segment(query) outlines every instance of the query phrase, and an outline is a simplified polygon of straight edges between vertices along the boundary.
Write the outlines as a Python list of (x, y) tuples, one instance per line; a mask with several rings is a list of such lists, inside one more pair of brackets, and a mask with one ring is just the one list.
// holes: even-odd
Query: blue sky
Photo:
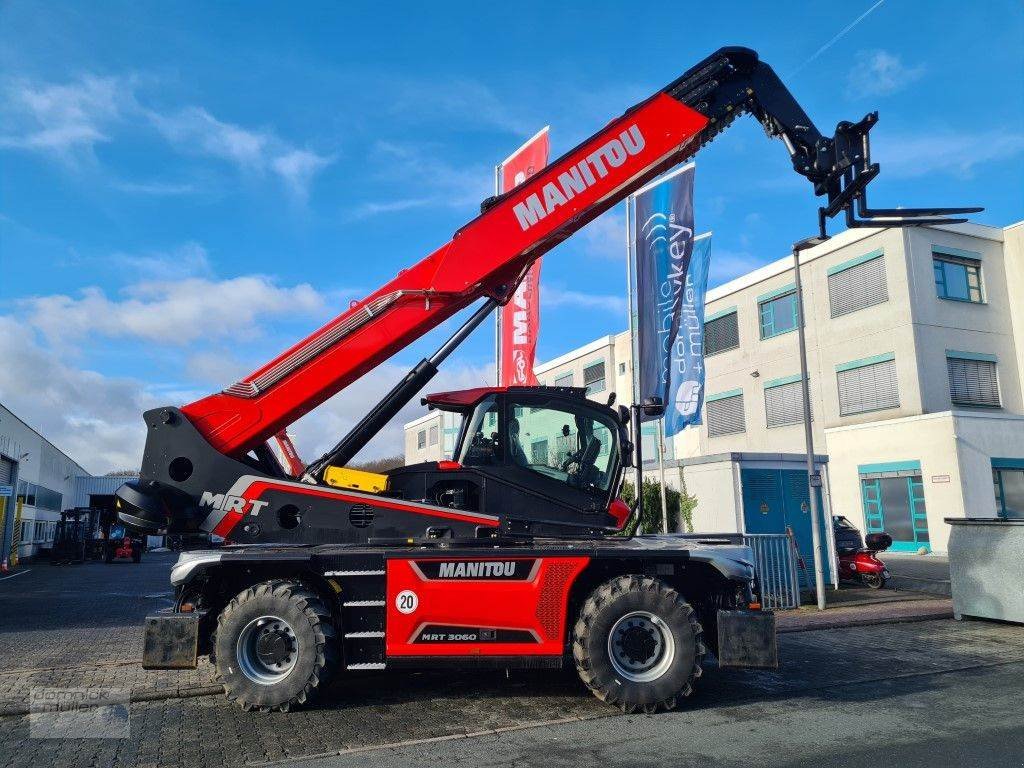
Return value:
[[(94, 471), (138, 463), (142, 407), (193, 400), (244, 374), (438, 246), (475, 213), (493, 184), (492, 165), (547, 123), (556, 156), (723, 44), (749, 45), (776, 68), (824, 133), (875, 108), (881, 113), (873, 147), (883, 169), (872, 200), (876, 205), (985, 205), (979, 222), (1005, 226), (1024, 215), (1024, 11), (1018, 2), (700, 3), (645, 3), (642, 10), (619, 3), (302, 3), (34, 3), (8, 0), (0, 5), (0, 354), (0, 399)], [(789, 166), (785, 150), (746, 117), (697, 157), (697, 227), (714, 230), (712, 283), (719, 283), (785, 254), (791, 242), (812, 233), (817, 202)], [(622, 208), (610, 212), (545, 258), (540, 360), (625, 327)], [(308, 457), (334, 440), (403, 370), (436, 345), (442, 328), (297, 425), (300, 447)], [(485, 380), (492, 355), (492, 334), (480, 330), (433, 387), (468, 386)], [(366, 453), (395, 453), (399, 434), (392, 427)], [(836, 34), (874, 8), (837, 41)]]

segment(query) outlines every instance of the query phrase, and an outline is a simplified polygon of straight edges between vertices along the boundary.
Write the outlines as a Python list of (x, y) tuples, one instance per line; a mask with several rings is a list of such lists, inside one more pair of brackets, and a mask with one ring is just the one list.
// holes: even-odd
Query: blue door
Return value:
[[(744, 518), (746, 532), (751, 534), (768, 533), (778, 534), (785, 533), (787, 526), (792, 529), (804, 566), (797, 569), (802, 588), (813, 586), (813, 540), (810, 521), (809, 492), (806, 470), (763, 469), (742, 468), (741, 472)], [(824, 519), (818, 521), (823, 550), (827, 553)], [(823, 564), (825, 580), (832, 578), (827, 555)], [(816, 489), (818, 508), (823, 512), (821, 489)]]

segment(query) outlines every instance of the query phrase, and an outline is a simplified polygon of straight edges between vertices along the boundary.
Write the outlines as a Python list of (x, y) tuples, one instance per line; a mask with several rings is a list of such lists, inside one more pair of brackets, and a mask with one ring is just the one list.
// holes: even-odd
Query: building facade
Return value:
[(0, 561), (13, 555), (23, 560), (34, 556), (52, 544), (61, 510), (72, 505), (77, 479), (88, 474), (80, 465), (4, 406), (0, 405), (0, 529)]
[[(887, 531), (900, 551), (946, 551), (949, 528), (945, 517), (1024, 517), (1024, 224), (1001, 228), (970, 224), (894, 229), (849, 230), (800, 255), (812, 423), (818, 465), (823, 475), (822, 504), (827, 513), (846, 516), (867, 532)], [(804, 432), (794, 279), (791, 255), (709, 291), (705, 310), (706, 379), (703, 424), (678, 434), (664, 448), (668, 483), (683, 482), (700, 501), (693, 520), (698, 531), (752, 531), (782, 524), (797, 528), (807, 509)], [(632, 359), (629, 333), (602, 338), (536, 368), (541, 384), (586, 386), (594, 399), (606, 399), (611, 390), (624, 405), (632, 402)], [(441, 440), (431, 443), (431, 419), (454, 437), (457, 424), (440, 425), (441, 414), (430, 414), (406, 426), (406, 462), (448, 458)], [(650, 430), (644, 436), (645, 467), (653, 469), (658, 451)]]

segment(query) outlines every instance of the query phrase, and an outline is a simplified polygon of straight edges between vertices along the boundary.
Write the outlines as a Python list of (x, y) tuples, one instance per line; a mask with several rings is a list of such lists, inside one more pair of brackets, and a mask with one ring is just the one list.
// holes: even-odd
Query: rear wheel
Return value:
[(331, 613), (319, 596), (298, 582), (276, 580), (254, 585), (231, 600), (218, 617), (214, 653), (217, 676), (228, 696), (247, 710), (284, 711), (311, 700), (329, 680), (337, 666), (339, 655)]
[(695, 681), (702, 674), (701, 662), (706, 651), (702, 641), (702, 629), (691, 608), (677, 591), (658, 579), (633, 575), (615, 577), (593, 591), (583, 605), (573, 631), (573, 655), (581, 679), (599, 699), (618, 706), (627, 713), (674, 708), (680, 699), (690, 695)]

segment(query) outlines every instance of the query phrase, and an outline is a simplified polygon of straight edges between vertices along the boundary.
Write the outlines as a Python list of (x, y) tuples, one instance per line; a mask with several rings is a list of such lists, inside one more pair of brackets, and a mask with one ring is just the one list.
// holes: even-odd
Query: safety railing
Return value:
[(800, 584), (797, 571), (796, 550), (791, 534), (744, 534), (743, 541), (753, 552), (756, 572), (762, 605), (765, 609), (776, 610), (797, 609), (800, 605)]

